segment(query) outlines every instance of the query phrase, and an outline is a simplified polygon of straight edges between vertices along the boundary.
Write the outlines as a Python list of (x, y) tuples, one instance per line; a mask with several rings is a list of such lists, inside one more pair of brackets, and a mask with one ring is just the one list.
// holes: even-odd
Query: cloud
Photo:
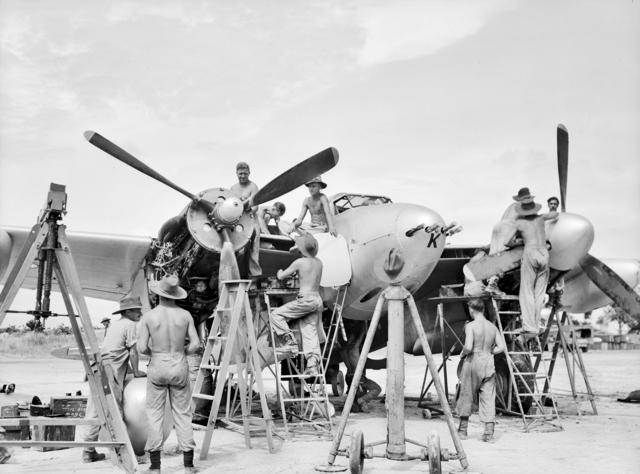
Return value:
[(365, 67), (390, 62), (414, 59), (429, 55), (476, 33), (493, 17), (509, 8), (514, 8), (514, 3), (503, 0), (489, 0), (461, 3), (446, 1), (436, 1), (426, 2), (418, 0), (410, 0), (402, 2), (385, 2), (381, 4), (364, 6), (358, 9), (357, 20), (365, 31), (366, 37), (357, 62)]

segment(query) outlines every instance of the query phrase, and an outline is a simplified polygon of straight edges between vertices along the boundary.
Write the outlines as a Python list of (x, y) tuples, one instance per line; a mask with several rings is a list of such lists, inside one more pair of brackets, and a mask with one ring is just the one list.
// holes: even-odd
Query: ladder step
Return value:
[(501, 310), (497, 312), (501, 315), (519, 315), (522, 313), (519, 311), (503, 311)]
[(219, 312), (228, 311), (232, 311), (233, 308), (229, 307), (226, 307), (222, 308), (216, 308), (215, 311)]
[(512, 354), (525, 355), (539, 355), (543, 353), (539, 351), (534, 351), (528, 352), (530, 351), (508, 351), (509, 356), (510, 355)]
[(215, 398), (214, 396), (205, 394), (194, 394), (196, 393), (192, 394), (192, 398), (197, 398), (202, 399), (209, 400), (213, 401)]
[(199, 368), (202, 369), (215, 370), (219, 370), (221, 367), (221, 365), (202, 364), (201, 364)]
[(502, 331), (504, 335), (505, 334), (520, 334), (523, 332), (520, 330), (515, 330), (513, 331)]
[(285, 403), (290, 402), (294, 402), (313, 401), (325, 401), (325, 397), (304, 397), (292, 398), (284, 397), (282, 398)]
[(224, 340), (228, 339), (228, 336), (209, 336), (208, 339), (209, 341), (220, 340)]

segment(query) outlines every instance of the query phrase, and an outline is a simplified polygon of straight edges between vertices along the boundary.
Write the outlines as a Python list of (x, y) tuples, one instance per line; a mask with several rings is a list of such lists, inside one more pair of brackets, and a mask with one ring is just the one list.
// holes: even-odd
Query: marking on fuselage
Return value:
[(437, 248), (437, 238), (439, 235), (440, 234), (432, 233), (430, 235), (429, 241), (427, 246), (428, 248), (434, 246), (432, 247)]

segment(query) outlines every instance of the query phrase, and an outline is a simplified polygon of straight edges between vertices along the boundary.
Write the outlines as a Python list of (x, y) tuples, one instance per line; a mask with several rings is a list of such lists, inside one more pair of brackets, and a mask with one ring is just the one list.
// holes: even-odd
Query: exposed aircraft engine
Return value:
[(549, 252), (549, 261), (550, 267), (556, 270), (565, 271), (572, 269), (578, 264), (583, 256), (587, 254), (594, 240), (594, 228), (590, 221), (584, 217), (576, 214), (564, 212), (560, 214), (557, 222), (549, 222), (547, 231), (548, 239), (551, 244), (551, 248)]
[[(147, 382), (146, 378), (134, 378), (125, 383), (123, 398), (123, 415), (127, 428), (134, 452), (139, 456), (144, 454), (144, 449), (147, 438), (148, 428), (148, 422), (145, 409), (146, 405), (146, 386)], [(165, 408), (163, 431), (163, 439), (166, 440), (170, 433), (173, 427), (173, 418), (169, 401), (167, 400)]]
[(4, 273), (8, 267), (11, 255), (12, 243), (11, 239), (8, 233), (4, 230), (0, 228), (0, 279), (4, 274)]

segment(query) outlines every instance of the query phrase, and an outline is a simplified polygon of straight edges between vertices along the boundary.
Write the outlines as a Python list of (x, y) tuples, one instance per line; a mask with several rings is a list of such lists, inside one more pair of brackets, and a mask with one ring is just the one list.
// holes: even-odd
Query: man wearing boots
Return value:
[(478, 404), (480, 420), (485, 423), (485, 430), (481, 440), (488, 442), (493, 438), (495, 419), (495, 376), (494, 355), (501, 353), (504, 349), (504, 344), (495, 325), (488, 321), (484, 315), (484, 302), (480, 299), (471, 299), (468, 303), (469, 310), (472, 320), (465, 325), (465, 342), (461, 356), (463, 360), (460, 381), (460, 391), (456, 406), (457, 413), (460, 417), (460, 424), (458, 430), (459, 437), (466, 440), (467, 434), (468, 420), (473, 408)]
[[(121, 408), (125, 377), (130, 363), (135, 377), (144, 377), (144, 372), (139, 370), (139, 360), (136, 346), (137, 338), (137, 322), (140, 321), (142, 305), (139, 297), (125, 297), (120, 302), (120, 309), (112, 314), (120, 314), (121, 318), (111, 321), (110, 329), (106, 333), (101, 346), (101, 357), (116, 400)], [(106, 457), (104, 453), (99, 453), (92, 447), (84, 448), (82, 456), (83, 462), (87, 463), (104, 460)], [(98, 441), (101, 425), (89, 425), (86, 429), (84, 441), (94, 442)], [(97, 418), (98, 414), (92, 397), (89, 397), (86, 418)]]
[(185, 472), (192, 473), (197, 472), (193, 465), (193, 459), (195, 444), (193, 437), (191, 403), (191, 390), (189, 380), (189, 370), (186, 355), (195, 353), (199, 346), (199, 339), (192, 317), (189, 312), (178, 307), (174, 301), (186, 298), (187, 292), (179, 286), (178, 278), (174, 275), (167, 275), (162, 280), (150, 282), (149, 289), (159, 297), (159, 304), (144, 315), (141, 321), (138, 346), (141, 353), (150, 355), (147, 379), (146, 412), (149, 425), (145, 451), (149, 452), (151, 465), (149, 472), (160, 473), (165, 405), (168, 396), (179, 446), (183, 454)]
[(295, 239), (297, 248), (302, 252), (302, 257), (297, 259), (285, 270), (278, 270), (277, 278), (282, 280), (296, 273), (298, 274), (300, 288), (296, 299), (275, 309), (270, 316), (270, 320), (275, 333), (285, 344), (278, 348), (278, 352), (289, 352), (296, 355), (298, 351), (298, 345), (294, 335), (288, 325), (289, 320), (299, 320), (303, 351), (306, 359), (306, 367), (305, 374), (311, 376), (318, 375), (321, 358), (319, 331), (322, 331), (321, 318), (323, 307), (323, 302), (319, 292), (322, 269), (322, 263), (316, 256), (318, 249), (318, 244), (315, 238), (308, 232)]

